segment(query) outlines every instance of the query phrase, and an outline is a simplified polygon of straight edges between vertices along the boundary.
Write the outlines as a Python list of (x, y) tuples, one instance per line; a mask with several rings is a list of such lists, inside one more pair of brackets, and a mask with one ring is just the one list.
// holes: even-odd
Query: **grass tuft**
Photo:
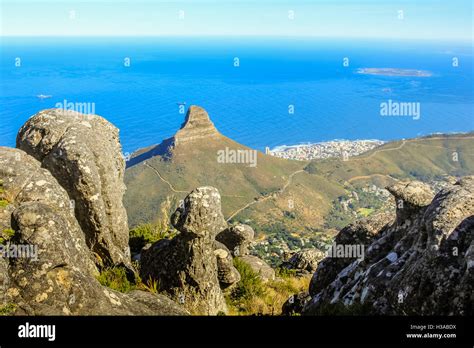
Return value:
[(17, 305), (13, 303), (8, 303), (8, 304), (1, 306), (0, 307), (0, 316), (6, 316), (14, 314), (17, 308)]
[(279, 277), (273, 281), (263, 282), (257, 273), (252, 270), (246, 263), (238, 259), (234, 259), (234, 264), (241, 275), (241, 281), (237, 283), (235, 287), (230, 289), (226, 295), (226, 299), (230, 315), (281, 315), (282, 306), (290, 296), (308, 289), (311, 277), (295, 277), (293, 273), (284, 271), (277, 272)]

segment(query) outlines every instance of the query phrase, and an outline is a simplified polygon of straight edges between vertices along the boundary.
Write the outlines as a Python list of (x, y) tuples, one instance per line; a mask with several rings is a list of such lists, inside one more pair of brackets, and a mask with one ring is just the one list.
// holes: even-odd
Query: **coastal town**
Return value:
[(378, 140), (356, 140), (352, 141), (346, 140), (335, 140), (333, 141), (323, 142), (312, 144), (306, 144), (287, 146), (282, 146), (272, 149), (266, 148), (266, 154), (281, 158), (296, 160), (305, 160), (322, 159), (338, 157), (345, 159), (359, 155), (383, 144), (384, 144), (384, 141)]

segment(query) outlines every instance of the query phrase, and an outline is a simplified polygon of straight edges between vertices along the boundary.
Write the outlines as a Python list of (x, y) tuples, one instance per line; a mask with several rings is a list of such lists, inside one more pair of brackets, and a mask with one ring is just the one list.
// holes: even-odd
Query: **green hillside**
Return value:
[[(438, 179), (446, 175), (457, 176), (473, 175), (474, 171), (474, 133), (467, 134), (442, 135), (391, 142), (377, 148), (358, 157), (350, 158), (346, 161), (330, 159), (323, 161), (313, 161), (305, 169), (308, 173), (321, 175), (325, 177), (334, 179), (341, 183), (345, 181), (354, 182), (358, 180), (363, 180), (382, 182), (388, 182), (392, 181), (390, 177), (397, 179), (415, 179), (423, 181)], [(382, 180), (384, 176), (390, 176)], [(368, 178), (365, 176), (373, 176)]]
[(174, 143), (172, 138), (157, 146), (137, 152), (126, 172), (125, 180), (127, 187), (125, 202), (131, 227), (146, 222), (156, 221), (175, 210), (180, 200), (196, 187), (209, 185), (218, 188), (222, 196), (223, 213), (230, 222), (238, 221), (253, 225), (259, 240), (271, 235), (277, 236), (287, 244), (298, 243), (294, 238), (305, 237), (312, 243), (333, 233), (339, 228), (359, 217), (366, 216), (380, 210), (389, 209), (392, 201), (390, 196), (380, 194), (385, 186), (397, 180), (416, 179), (428, 182), (444, 181), (447, 176), (461, 176), (474, 174), (474, 134), (441, 135), (391, 142), (360, 156), (350, 158), (346, 161), (339, 159), (317, 160), (310, 162), (280, 159), (258, 152), (257, 165), (253, 167), (242, 163), (218, 163), (218, 151), (227, 148), (237, 150), (251, 150), (216, 132), (207, 138), (199, 138), (199, 129), (205, 129), (209, 133), (214, 132), (212, 123), (200, 113), (199, 126), (184, 132), (186, 139), (197, 136), (197, 140)]

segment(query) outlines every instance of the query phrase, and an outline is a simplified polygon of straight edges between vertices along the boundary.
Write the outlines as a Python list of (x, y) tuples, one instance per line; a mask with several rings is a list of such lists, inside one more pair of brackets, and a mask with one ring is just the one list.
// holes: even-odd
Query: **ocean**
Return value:
[[(465, 132), (474, 130), (474, 82), (472, 43), (327, 39), (303, 38), (225, 38), (221, 37), (111, 38), (24, 38), (2, 37), (0, 43), (0, 146), (15, 146), (16, 132), (28, 118), (43, 109), (50, 108), (65, 101), (93, 105), (96, 114), (103, 116), (119, 128), (124, 152), (132, 152), (139, 148), (158, 143), (174, 134), (185, 118), (179, 103), (204, 106), (220, 133), (257, 150), (285, 145), (320, 142), (335, 139), (368, 139), (393, 140), (437, 133)], [(431, 72), (431, 76), (390, 76), (359, 74), (359, 68), (417, 69)], [(388, 115), (381, 115), (381, 104), (389, 103), (413, 103), (419, 106), (419, 117)], [(38, 95), (52, 96), (42, 100)]]

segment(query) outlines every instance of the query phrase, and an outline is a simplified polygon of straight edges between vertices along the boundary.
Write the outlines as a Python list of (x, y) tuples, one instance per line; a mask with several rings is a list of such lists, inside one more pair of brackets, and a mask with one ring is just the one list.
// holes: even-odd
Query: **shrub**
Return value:
[(124, 267), (115, 266), (117, 267), (112, 267), (104, 268), (100, 273), (98, 277), (98, 281), (103, 285), (108, 287), (114, 290), (124, 293), (131, 291), (135, 288), (135, 282), (129, 280), (127, 273), (127, 269)]
[(7, 228), (9, 229), (4, 229), (0, 234), (0, 244), (2, 244), (4, 245), (14, 236), (15, 232), (13, 229)]
[(1, 306), (0, 307), (0, 316), (5, 316), (14, 314), (17, 308), (17, 305), (13, 303), (11, 303)]
[(151, 293), (158, 294), (159, 292), (159, 282), (149, 277), (149, 279), (144, 283), (140, 281), (139, 286), (138, 286), (140, 290), (143, 290)]
[(132, 252), (139, 252), (146, 244), (150, 243), (154, 243), (160, 240), (166, 238), (170, 238), (174, 236), (173, 232), (169, 231), (168, 226), (165, 224), (160, 222), (158, 223), (148, 223), (142, 224), (136, 227), (130, 231), (130, 239), (129, 244)]
[(2, 232), (3, 235), (8, 239), (10, 239), (14, 236), (15, 232), (13, 229), (9, 228), (8, 229), (4, 229)]
[(293, 269), (283, 268), (284, 267), (280, 267), (276, 269), (276, 275), (281, 278), (286, 279), (296, 276), (297, 270)]
[(230, 315), (280, 315), (284, 303), (290, 296), (300, 292), (308, 290), (311, 277), (294, 277), (291, 271), (287, 272), (278, 270), (280, 277), (272, 281), (263, 282), (257, 273), (252, 270), (246, 263), (238, 259), (234, 259), (234, 264), (241, 275), (241, 281), (236, 284), (226, 295), (226, 299)]
[(241, 260), (235, 257), (234, 261), (234, 265), (237, 269), (241, 275), (241, 279), (233, 290), (231, 294), (231, 299), (236, 302), (238, 302), (241, 300), (247, 300), (264, 295), (265, 289), (261, 279), (258, 273), (254, 272), (250, 266)]

